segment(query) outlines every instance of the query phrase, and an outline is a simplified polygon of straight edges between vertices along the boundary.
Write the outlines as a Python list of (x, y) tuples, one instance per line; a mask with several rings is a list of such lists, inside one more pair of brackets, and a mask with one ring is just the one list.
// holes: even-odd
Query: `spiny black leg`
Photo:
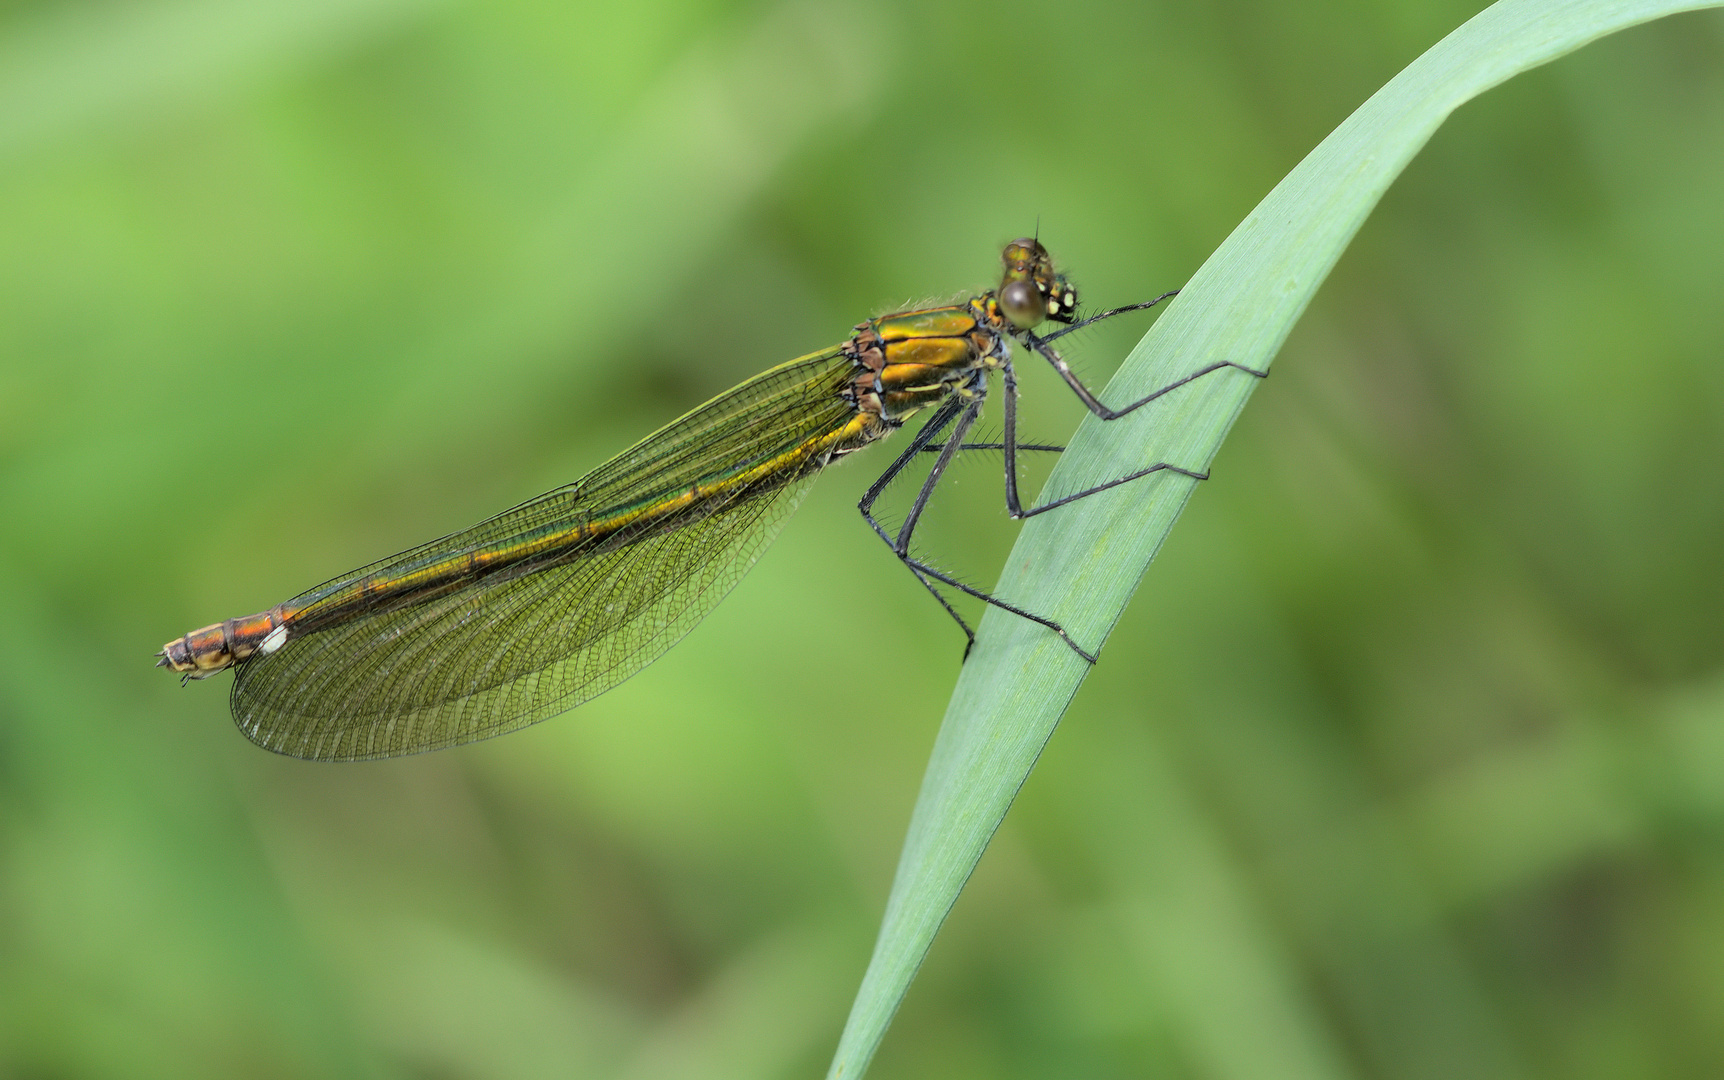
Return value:
[(944, 403), (914, 437), (909, 445), (870, 486), (858, 504), (858, 508), (874, 530), (889, 546), (894, 544), (893, 538), (876, 522), (871, 513), (872, 507), (879, 497), (918, 453), (926, 449), (944, 450), (944, 444), (930, 448), (929, 444), (962, 411), (966, 403), (954, 396)]
[(1260, 378), (1267, 378), (1267, 373), (1230, 361), (1222, 361), (1193, 373), (1119, 410), (1113, 410), (1102, 404), (1076, 377), (1058, 354), (1048, 346), (1061, 337), (1107, 319), (1123, 314), (1151, 308), (1180, 293), (1178, 289), (1169, 291), (1151, 300), (1112, 309), (1086, 318), (1041, 337), (1029, 331), (1022, 332), (1025, 340), (1050, 363), (1092, 412), (1105, 421), (1125, 415), (1171, 390), (1224, 367), (1233, 367)]
[(975, 636), (973, 630), (962, 616), (926, 576), (914, 566), (910, 566), (906, 561), (907, 567), (919, 581), (957, 623), (966, 636), (966, 643), (961, 661), (966, 660), (975, 645)]
[(955, 458), (964, 436), (979, 416), (985, 393), (985, 373), (980, 372), (965, 385), (971, 393), (940, 455), (934, 462), (901, 526), (893, 550), (902, 557), (908, 553), (911, 536), (940, 479)]
[[(1015, 448), (1021, 452), (1063, 452), (1066, 447), (1046, 444), (1020, 444)], [(1002, 450), (1006, 447), (1004, 443), (964, 443), (959, 447), (959, 451), (980, 450)], [(921, 451), (931, 453), (943, 451), (944, 446), (924, 446)]]
[[(960, 408), (953, 410), (950, 402), (918, 433), (917, 440), (925, 444), (933, 439), (929, 429), (937, 431), (952, 423), (952, 431), (940, 448), (942, 455), (931, 468), (897, 537), (893, 538), (872, 514), (872, 506), (889, 483), (898, 475), (909, 458), (924, 449), (913, 442), (881, 479), (871, 486), (858, 508), (873, 530), (892, 548), (893, 552), (934, 596), (966, 635), (965, 659), (974, 645), (974, 632), (966, 621), (935, 587), (931, 578), (1052, 630), (1087, 662), (1094, 663), (1095, 657), (1077, 645), (1057, 622), (1036, 615), (964, 583), (912, 557), (909, 553), (910, 539), (940, 477), (963, 445), (963, 436), (978, 417), (983, 403), (984, 377), (978, 372), (978, 378), (967, 388), (974, 392), (970, 398), (953, 398)], [(1008, 433), (1008, 454), (1013, 451)]]
[(1011, 516), (1017, 519), (1025, 519), (1154, 473), (1166, 471), (1200, 481), (1210, 478), (1207, 472), (1196, 472), (1166, 463), (1159, 463), (1110, 481), (1026, 510), (1011, 510)]
[(1073, 373), (1064, 359), (1047, 342), (1030, 331), (1020, 331), (1023, 340), (1052, 365), (1060, 376), (1093, 414), (1107, 422), (1126, 415), (1172, 391), (1208, 374), (1227, 368), (1234, 368), (1258, 378), (1266, 378), (1268, 373), (1231, 361), (1215, 362), (1153, 392), (1121, 409), (1115, 410), (1103, 404)]
[(1005, 451), (1005, 489), (1008, 512), (1015, 519), (1024, 519), (1156, 472), (1169, 471), (1197, 480), (1208, 479), (1208, 472), (1200, 473), (1167, 463), (1158, 463), (1113, 480), (1026, 510), (1021, 505), (1017, 484), (1015, 435), (1016, 423), (1016, 383), (1014, 370), (1009, 362), (1002, 366)]
[(1003, 442), (1005, 477), (1005, 495), (1009, 513), (1015, 518), (1020, 515), (1016, 455), (1018, 449), (1016, 439), (1016, 410), (1018, 391), (1014, 368), (1008, 359), (1002, 365), (1003, 397)]
[(905, 554), (899, 557), (919, 576), (925, 574), (978, 599), (1042, 626), (1054, 632), (1077, 654), (1090, 664), (1096, 663), (1096, 657), (1078, 645), (1057, 622), (1034, 614), (990, 595)]
[[(916, 435), (911, 443), (876, 481), (871, 485), (858, 505), (858, 509), (873, 530), (901, 560), (907, 561), (899, 549), (899, 543), (872, 514), (873, 504), (916, 455), (925, 450), (942, 452), (947, 455), (935, 463), (934, 480), (948, 463), (956, 447), (962, 447), (962, 436), (979, 411), (980, 403), (954, 396), (946, 401)], [(975, 643), (974, 632), (967, 622), (924, 574), (911, 565), (911, 572), (956, 622), (966, 636), (965, 659)], [(961, 415), (967, 414), (956, 431), (938, 444), (930, 445), (940, 433)], [(919, 493), (914, 515), (919, 516), (927, 501), (931, 481)]]

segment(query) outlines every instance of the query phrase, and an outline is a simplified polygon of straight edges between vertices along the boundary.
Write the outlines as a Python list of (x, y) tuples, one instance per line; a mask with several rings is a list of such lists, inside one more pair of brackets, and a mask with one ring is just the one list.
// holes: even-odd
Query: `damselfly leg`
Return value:
[[(932, 582), (940, 583), (1050, 629), (1087, 662), (1096, 663), (1096, 655), (1078, 644), (1057, 621), (1028, 611), (940, 571), (911, 553), (911, 538), (940, 479), (961, 450), (998, 449), (1004, 452), (1005, 501), (1011, 518), (1022, 520), (1157, 473), (1169, 472), (1201, 482), (1210, 475), (1168, 462), (1158, 462), (1120, 477), (1025, 509), (1019, 496), (1018, 451), (1058, 451), (1064, 448), (1040, 444), (1019, 444), (1017, 426), (1017, 378), (1009, 353), (998, 361), (1003, 387), (1003, 441), (999, 443), (967, 443), (962, 440), (978, 417), (987, 393), (986, 370), (976, 369), (923, 427), (905, 450), (866, 492), (858, 507), (867, 522), (957, 623), (966, 636), (965, 657), (975, 643), (974, 630)], [(1210, 364), (1117, 410), (1106, 406), (1081, 382), (1050, 342), (1077, 330), (1125, 313), (1149, 309), (1177, 294), (1176, 289), (1146, 302), (1115, 308), (1075, 322), (1051, 334), (1039, 336), (1026, 327), (1011, 335), (1048, 361), (1083, 404), (1103, 422), (1119, 419), (1181, 387), (1223, 369), (1232, 368), (1261, 379), (1268, 374), (1228, 360)], [(917, 454), (927, 452), (938, 454), (895, 536), (884, 528), (872, 512), (879, 498)]]

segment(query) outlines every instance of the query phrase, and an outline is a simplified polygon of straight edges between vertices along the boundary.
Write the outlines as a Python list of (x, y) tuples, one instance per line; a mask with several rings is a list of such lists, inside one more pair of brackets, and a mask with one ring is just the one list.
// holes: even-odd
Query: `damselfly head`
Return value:
[(1064, 323), (1075, 321), (1078, 300), (1075, 288), (1063, 274), (1056, 273), (1048, 251), (1034, 238), (1020, 238), (1007, 245), (1002, 253), (1003, 279), (996, 298), (1001, 310), (1018, 329), (1028, 330), (1048, 319)]

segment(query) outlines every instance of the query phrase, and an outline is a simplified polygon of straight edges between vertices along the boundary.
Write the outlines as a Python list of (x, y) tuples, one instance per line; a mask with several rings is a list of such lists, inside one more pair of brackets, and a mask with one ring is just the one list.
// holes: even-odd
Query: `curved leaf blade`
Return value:
[[(1102, 396), (1108, 402), (1127, 402), (1218, 360), (1266, 371), (1295, 322), (1382, 194), (1452, 111), (1505, 80), (1616, 31), (1677, 12), (1720, 6), (1716, 0), (1501, 0), (1444, 38), (1377, 92), (1304, 159), (1228, 237), (1134, 350)], [(1087, 672), (1089, 666), (1043, 628), (990, 609), (979, 626), (976, 648), (960, 674), (918, 797), (877, 943), (828, 1074), (832, 1080), (854, 1080), (863, 1074), (938, 930)], [(1197, 482), (1164, 472), (1026, 522), (998, 585), (997, 595), (1060, 620), (1076, 640), (1093, 650), (1105, 640)], [(1044, 499), (1076, 491), (1161, 461), (1203, 471), (1259, 380), (1227, 369), (1208, 376), (1125, 419), (1106, 424), (1087, 418), (1048, 481)]]

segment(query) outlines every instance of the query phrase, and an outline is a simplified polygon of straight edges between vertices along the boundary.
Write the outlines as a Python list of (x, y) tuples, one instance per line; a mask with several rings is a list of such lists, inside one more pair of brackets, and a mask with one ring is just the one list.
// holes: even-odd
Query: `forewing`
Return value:
[[(729, 500), (710, 501), (623, 546), (597, 547), (568, 561), (515, 575), (498, 575), (419, 603), (361, 614), (289, 640), (274, 653), (257, 654), (239, 665), (231, 697), (235, 720), (252, 741), (279, 753), (325, 760), (385, 757), (439, 748), (511, 731), (571, 708), (616, 685), (658, 657), (692, 628), (753, 564), (806, 492), (821, 461), (816, 461), (772, 486), (740, 489)], [(714, 483), (843, 424), (851, 410), (834, 393), (850, 364), (828, 352), (794, 361), (747, 382), (656, 433), (580, 480), (466, 530), (324, 584), (288, 604), (309, 618), (366, 579), (385, 580), (457, 555), (639, 506), (699, 483)]]

